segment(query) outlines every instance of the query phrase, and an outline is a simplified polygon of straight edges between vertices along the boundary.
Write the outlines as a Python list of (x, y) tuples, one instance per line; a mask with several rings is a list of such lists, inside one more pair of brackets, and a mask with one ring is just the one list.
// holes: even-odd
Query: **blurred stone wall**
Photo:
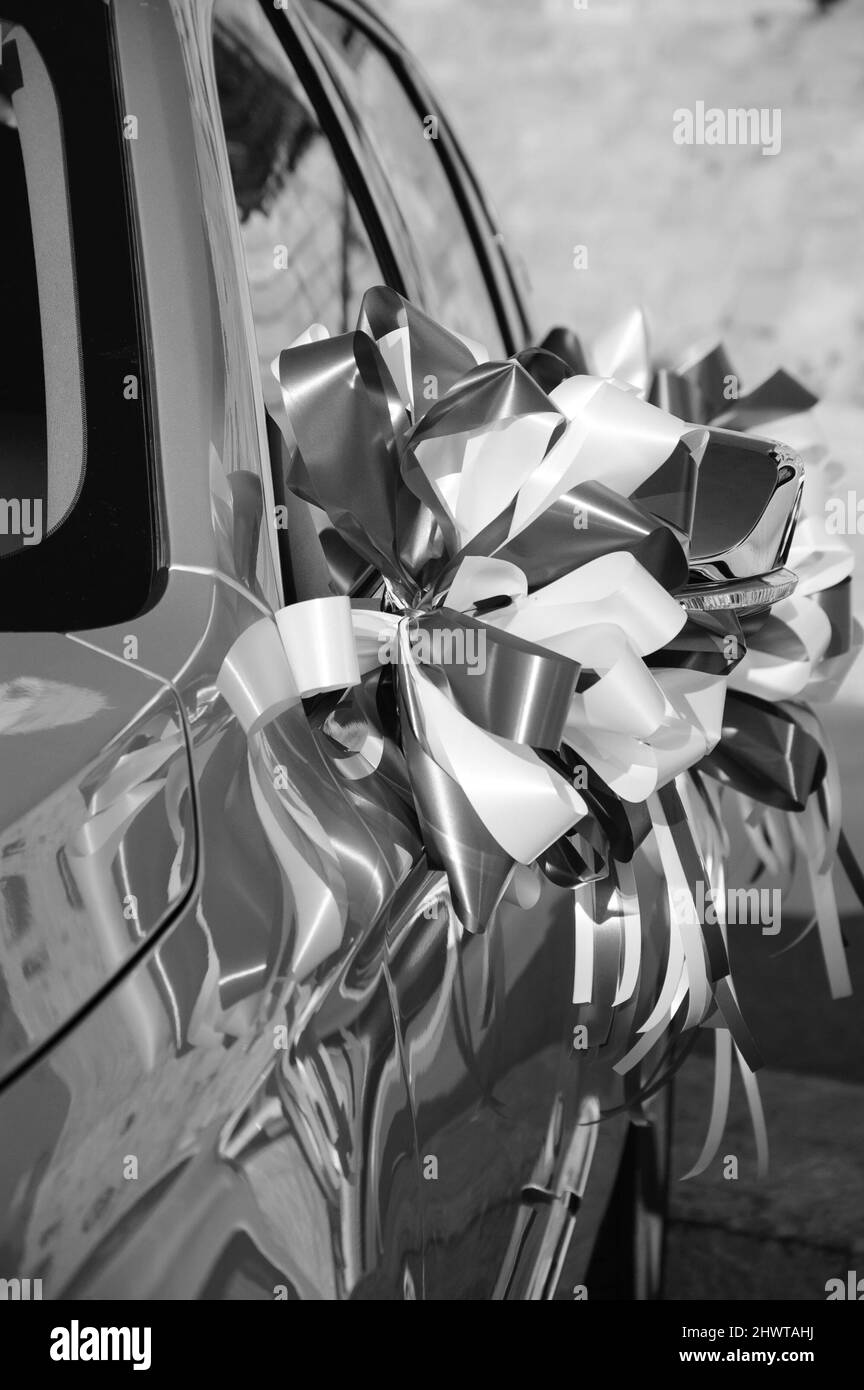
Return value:
[[(590, 337), (637, 301), (649, 311), (657, 351), (671, 354), (707, 336), (724, 335), (746, 388), (782, 362), (826, 398), (864, 406), (864, 2), (843, 0), (822, 16), (810, 0), (381, 0), (377, 6), (422, 61), (531, 275), (538, 331), (562, 319)], [(753, 146), (676, 145), (672, 138), (674, 110), (702, 101), (709, 107), (780, 108), (781, 149), (774, 157)], [(573, 247), (587, 247), (587, 269), (573, 269)]]

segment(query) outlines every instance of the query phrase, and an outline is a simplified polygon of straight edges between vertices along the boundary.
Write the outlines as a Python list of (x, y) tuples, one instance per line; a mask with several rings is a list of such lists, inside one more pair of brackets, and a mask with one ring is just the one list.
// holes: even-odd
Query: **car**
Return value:
[[(0, 1275), (5, 1296), (77, 1299), (647, 1299), (659, 1296), (670, 1142), (668, 1089), (627, 1112), (625, 1086), (603, 1045), (573, 1045), (592, 1009), (573, 1005), (574, 893), (549, 881), (531, 909), (506, 900), (484, 933), (464, 931), (411, 818), (396, 813), (389, 789), (350, 776), (350, 732), (333, 723), (334, 701), (289, 697), (274, 613), (320, 593), (370, 594), (377, 578), (323, 517), (284, 492), (271, 360), (312, 322), (347, 330), (368, 287), (385, 284), (501, 358), (536, 341), (510, 252), (450, 126), (409, 53), (361, 0), (112, 0), (0, 0), (3, 364), (0, 374), (0, 1070)], [(666, 910), (659, 867), (644, 850), (634, 860), (647, 920), (642, 1006), (659, 987)]]

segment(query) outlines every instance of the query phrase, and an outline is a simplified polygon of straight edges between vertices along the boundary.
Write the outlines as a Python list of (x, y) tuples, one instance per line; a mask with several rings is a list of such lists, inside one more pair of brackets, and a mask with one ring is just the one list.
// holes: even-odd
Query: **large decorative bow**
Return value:
[[(813, 717), (793, 700), (834, 689), (855, 654), (848, 600), (850, 556), (820, 528), (818, 505), (805, 489), (805, 519), (793, 540), (804, 470), (796, 455), (751, 431), (807, 409), (813, 400), (783, 376), (727, 409), (728, 364), (717, 350), (680, 373), (651, 373), (638, 319), (596, 351), (593, 374), (574, 335), (557, 330), (542, 347), (493, 363), (479, 346), (446, 330), (395, 292), (378, 287), (364, 297), (357, 330), (334, 338), (316, 324), (272, 364), (281, 388), (287, 487), (322, 513), (379, 578), (368, 605), (340, 594), (294, 603), (276, 618), (300, 694), (362, 689), (362, 708), (384, 713), (397, 736), (429, 862), (446, 870), (456, 913), (467, 929), (481, 931), (506, 891), (528, 905), (539, 891), (538, 871), (572, 887), (609, 877), (620, 916), (626, 862), (652, 830), (668, 884), (671, 933), (664, 980), (636, 1045), (620, 1048), (618, 1069), (628, 1072), (675, 1017), (686, 1027), (717, 1019), (731, 1029), (746, 1080), (759, 1062), (731, 988), (722, 914), (708, 921), (696, 904), (697, 881), (710, 881), (691, 827), (685, 773), (694, 767), (783, 813), (805, 813), (822, 831), (813, 889), (823, 908), (823, 941), (835, 992), (845, 991), (839, 924), (825, 885), (838, 824), (828, 805), (829, 760)], [(343, 769), (354, 778), (374, 772), (385, 744), (368, 717)], [(609, 999), (620, 1003), (637, 974), (625, 960)], [(750, 584), (748, 617), (738, 622), (736, 588)], [(770, 850), (766, 827), (751, 815), (750, 833)]]
[[(333, 338), (316, 325), (274, 363), (285, 411), (278, 422), (289, 446), (288, 487), (319, 509), (383, 578), (383, 598), (376, 608), (357, 607), (340, 595), (293, 605), (278, 617), (302, 694), (351, 687), (383, 664), (392, 668), (411, 789), (431, 861), (447, 870), (457, 914), (469, 929), (482, 929), (519, 864), (557, 872), (565, 862), (584, 874), (614, 822), (618, 838), (638, 837), (645, 819), (628, 813), (714, 749), (721, 737), (727, 684), (753, 692), (777, 674), (783, 695), (825, 656), (825, 612), (812, 603), (817, 619), (799, 620), (798, 598), (780, 637), (769, 629), (746, 639), (734, 615), (689, 604), (690, 546), (699, 466), (710, 434), (643, 400), (633, 385), (577, 372), (547, 350), (491, 364), (477, 346), (453, 335), (391, 290), (375, 289), (363, 301), (357, 332)], [(759, 495), (738, 497), (744, 532), (758, 520)]]

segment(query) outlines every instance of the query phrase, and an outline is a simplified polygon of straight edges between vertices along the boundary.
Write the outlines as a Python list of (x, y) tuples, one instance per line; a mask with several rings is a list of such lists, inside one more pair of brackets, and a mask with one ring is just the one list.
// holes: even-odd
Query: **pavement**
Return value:
[[(674, 1182), (667, 1252), (666, 1299), (683, 1300), (824, 1300), (826, 1282), (864, 1265), (864, 1113), (861, 1084), (772, 1067), (760, 1073), (760, 1085), (767, 1118), (771, 1149), (769, 1177), (757, 1179), (749, 1120), (742, 1102), (734, 1104), (717, 1161), (698, 1180)], [(692, 1058), (681, 1076), (676, 1095), (676, 1166), (679, 1170), (697, 1156), (705, 1133), (713, 1067), (708, 1058)], [(737, 1176), (723, 1177), (736, 1171), (728, 1157), (738, 1158)]]
[[(533, 0), (380, 0), (378, 6), (422, 61), (499, 212), (507, 237), (529, 270), (538, 335), (555, 323), (569, 323), (589, 342), (636, 302), (647, 308), (658, 355), (673, 359), (689, 345), (722, 336), (747, 390), (782, 364), (821, 396), (821, 423), (845, 472), (838, 495), (864, 481), (864, 200), (864, 0), (842, 0), (822, 16), (808, 0)], [(782, 936), (763, 937), (758, 927), (737, 927), (731, 950), (742, 1006), (767, 1063), (759, 1074), (772, 1153), (768, 1178), (756, 1178), (753, 1142), (739, 1087), (718, 1161), (699, 1179), (679, 1181), (700, 1150), (710, 1108), (713, 1063), (704, 1049), (690, 1058), (679, 1079), (666, 1295), (668, 1299), (825, 1299), (825, 1281), (864, 1266), (864, 1050), (864, 917), (839, 872), (837, 886), (856, 995), (831, 1002), (814, 936), (780, 957), (808, 910), (801, 880), (784, 891)], [(671, 137), (673, 111), (703, 101), (706, 106), (780, 109), (783, 144), (775, 157), (752, 147), (676, 146)], [(861, 660), (826, 718), (840, 756), (846, 832), (864, 859), (864, 664)], [(854, 536), (856, 611), (864, 617), (864, 536)], [(738, 1158), (738, 1178), (724, 1178), (724, 1156)], [(586, 247), (587, 268), (574, 269), (574, 247)]]

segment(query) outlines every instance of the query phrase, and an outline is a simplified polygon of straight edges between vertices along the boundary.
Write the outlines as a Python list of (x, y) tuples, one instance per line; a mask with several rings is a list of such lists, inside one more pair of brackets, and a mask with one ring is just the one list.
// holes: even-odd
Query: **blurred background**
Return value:
[[(864, 0), (531, 0), (377, 0), (378, 7), (423, 64), (500, 216), (509, 243), (526, 268), (538, 337), (554, 324), (568, 324), (588, 342), (636, 303), (646, 308), (656, 353), (673, 360), (693, 345), (722, 336), (746, 391), (782, 364), (820, 396), (819, 418), (844, 475), (835, 492), (864, 487)], [(753, 1141), (739, 1094), (717, 1162), (698, 1180), (678, 1182), (700, 1150), (710, 1108), (713, 1069), (708, 1049), (690, 1058), (679, 1079), (666, 1296), (671, 1299), (823, 1299), (825, 1282), (864, 1265), (864, 918), (838, 869), (836, 879), (856, 994), (832, 1003), (814, 936), (782, 956), (808, 912), (800, 881), (783, 893), (783, 931), (778, 939), (741, 926), (731, 942), (741, 1004), (767, 1062), (760, 1079), (771, 1146), (771, 1174), (757, 1182)], [(673, 110), (707, 106), (780, 109), (782, 148), (773, 157), (752, 146), (677, 146), (671, 138)], [(864, 862), (864, 659), (825, 716), (840, 756), (846, 833)], [(859, 557), (855, 610), (864, 621), (864, 536), (849, 537)], [(739, 1179), (723, 1179), (723, 1154), (739, 1159)]]

